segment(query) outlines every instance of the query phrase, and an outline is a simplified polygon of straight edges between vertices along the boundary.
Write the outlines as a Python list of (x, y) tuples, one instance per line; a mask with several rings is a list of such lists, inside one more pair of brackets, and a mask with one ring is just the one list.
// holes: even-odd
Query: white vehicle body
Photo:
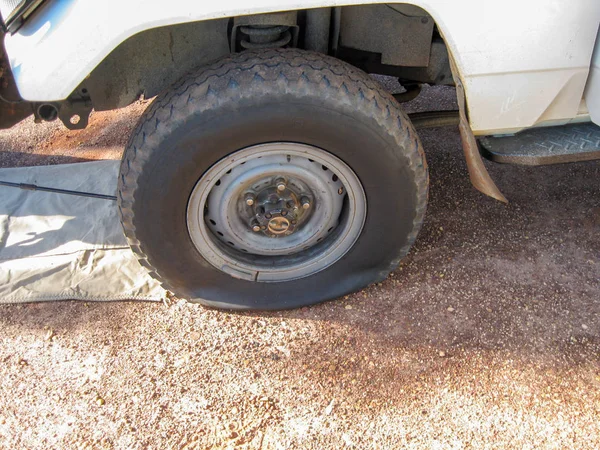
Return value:
[[(599, 124), (598, 100), (594, 101), (588, 97), (599, 90), (600, 76), (593, 77), (585, 99), (584, 94), (600, 20), (600, 3), (596, 0), (530, 0), (526, 1), (514, 0), (416, 0), (407, 3), (420, 7), (433, 17), (455, 62), (465, 88), (471, 127), (475, 134), (492, 134), (511, 133), (531, 126), (564, 124), (574, 119), (590, 120), (586, 101), (595, 107), (593, 118)], [(63, 100), (82, 82), (95, 67), (121, 43), (137, 33), (152, 28), (195, 21), (262, 13), (341, 5), (354, 5), (385, 2), (366, 2), (362, 0), (255, 0), (250, 7), (248, 1), (228, 0), (217, 2), (192, 2), (185, 0), (171, 0), (168, 4), (157, 0), (99, 1), (89, 0), (56, 0), (43, 5), (15, 34), (6, 36), (5, 45), (19, 92), (25, 100), (39, 102)], [(600, 57), (596, 55), (596, 66)]]

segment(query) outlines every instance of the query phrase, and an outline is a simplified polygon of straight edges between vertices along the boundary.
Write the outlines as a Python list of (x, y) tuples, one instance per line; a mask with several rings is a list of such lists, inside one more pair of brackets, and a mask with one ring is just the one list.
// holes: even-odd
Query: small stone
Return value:
[(346, 305), (345, 308), (347, 310), (351, 310), (353, 309), (352, 305)]
[(585, 324), (583, 324), (581, 325), (582, 329), (587, 330), (589, 327)]
[(331, 400), (331, 401), (327, 407), (326, 407), (325, 411), (325, 415), (330, 415), (332, 413), (334, 404), (334, 400)]
[(451, 306), (450, 305), (447, 309), (448, 312), (453, 312), (456, 310)]
[(446, 355), (444, 351), (441, 351), (438, 353), (440, 357), (445, 357)]
[(239, 413), (239, 409), (237, 407), (233, 407), (231, 410), (231, 414), (236, 415)]
[(193, 340), (199, 340), (200, 338), (200, 333), (196, 332), (197, 331), (192, 331), (190, 334), (190, 338)]
[(96, 402), (98, 406), (103, 406), (105, 404), (105, 400), (103, 398), (99, 397), (97, 397)]

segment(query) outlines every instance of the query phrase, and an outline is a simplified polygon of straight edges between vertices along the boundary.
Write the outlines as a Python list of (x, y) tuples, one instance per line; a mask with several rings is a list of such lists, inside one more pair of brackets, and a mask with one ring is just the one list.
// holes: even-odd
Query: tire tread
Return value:
[(140, 119), (126, 146), (122, 159), (118, 184), (118, 211), (127, 241), (143, 267), (169, 291), (176, 291), (154, 266), (136, 235), (134, 205), (138, 183), (146, 162), (152, 158), (157, 146), (151, 145), (173, 129), (179, 121), (184, 120), (190, 109), (197, 114), (212, 109), (221, 103), (237, 101), (247, 95), (272, 89), (273, 82), (284, 91), (309, 93), (316, 89), (320, 90), (322, 95), (331, 95), (358, 108), (368, 108), (379, 123), (398, 143), (398, 149), (407, 160), (414, 177), (417, 200), (412, 230), (408, 236), (406, 245), (401, 248), (387, 270), (380, 271), (380, 280), (385, 278), (408, 253), (415, 241), (424, 220), (428, 196), (428, 171), (423, 148), (414, 128), (396, 100), (373, 79), (360, 70), (342, 61), (322, 54), (294, 49), (274, 49), (258, 52), (248, 51), (226, 57), (184, 77), (154, 99)]

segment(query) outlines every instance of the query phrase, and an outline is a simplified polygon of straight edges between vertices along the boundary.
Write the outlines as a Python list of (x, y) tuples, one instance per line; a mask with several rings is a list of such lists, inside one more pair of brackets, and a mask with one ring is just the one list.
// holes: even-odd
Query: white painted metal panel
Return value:
[[(568, 120), (576, 115), (582, 97), (600, 17), (600, 2), (596, 0), (415, 0), (410, 2), (431, 14), (441, 30), (456, 61), (465, 84), (472, 128), (479, 133), (513, 131), (547, 121)], [(33, 101), (52, 101), (66, 98), (103, 58), (125, 39), (143, 30), (171, 24), (249, 14), (314, 7), (371, 3), (362, 0), (223, 0), (219, 2), (194, 2), (187, 0), (103, 0), (54, 0), (45, 5), (15, 35), (7, 36), (5, 44), (20, 93), (25, 99)], [(379, 0), (372, 3), (386, 3)]]
[(592, 121), (600, 126), (600, 32), (597, 38), (592, 60), (592, 65), (586, 87), (585, 92), (585, 99)]

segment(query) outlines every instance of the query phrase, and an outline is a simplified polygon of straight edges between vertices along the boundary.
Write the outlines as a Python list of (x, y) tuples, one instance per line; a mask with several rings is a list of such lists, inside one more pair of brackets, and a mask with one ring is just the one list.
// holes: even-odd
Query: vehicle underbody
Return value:
[(431, 17), (424, 10), (408, 5), (370, 5), (362, 6), (314, 9), (198, 22), (151, 29), (137, 34), (120, 45), (92, 71), (82, 84), (66, 100), (51, 102), (26, 102), (19, 98), (4, 50), (0, 58), (1, 78), (0, 128), (7, 128), (33, 113), (37, 121), (61, 120), (68, 129), (81, 129), (87, 126), (89, 113), (94, 109), (100, 111), (125, 107), (143, 96), (149, 98), (158, 94), (190, 71), (229, 54), (251, 49), (281, 48), (298, 48), (334, 56), (367, 72), (397, 77), (406, 91), (396, 97), (398, 101), (407, 101), (417, 96), (422, 84), (454, 85), (446, 46)]

